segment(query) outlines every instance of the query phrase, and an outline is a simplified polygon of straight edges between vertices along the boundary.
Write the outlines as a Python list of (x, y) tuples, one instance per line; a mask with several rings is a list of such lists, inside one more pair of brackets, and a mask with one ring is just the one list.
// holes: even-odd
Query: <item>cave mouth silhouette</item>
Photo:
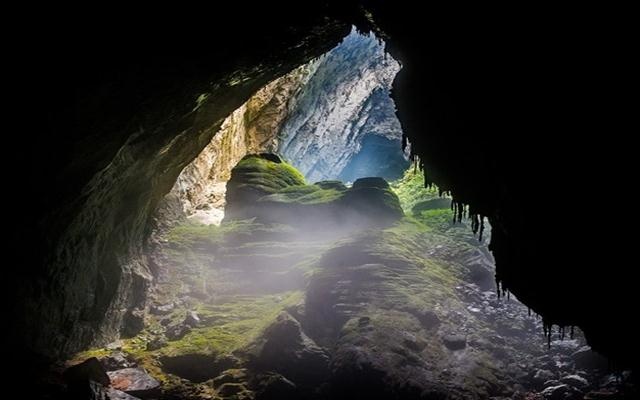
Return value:
[[(143, 18), (114, 32), (111, 19), (107, 25), (89, 18), (73, 21), (93, 45), (82, 49), (63, 31), (42, 23), (39, 41), (18, 59), (28, 61), (20, 89), (22, 104), (33, 104), (34, 93), (56, 96), (41, 114), (47, 129), (18, 137), (17, 151), (8, 153), (9, 166), (23, 165), (27, 168), (9, 176), (8, 185), (24, 195), (24, 213), (9, 213), (13, 233), (8, 246), (20, 254), (19, 267), (7, 270), (8, 328), (9, 358), (29, 372), (39, 357), (56, 360), (117, 335), (122, 321), (141, 301), (130, 295), (148, 283), (140, 258), (150, 216), (183, 167), (209, 142), (212, 120), (222, 120), (263, 85), (331, 49), (355, 24), (362, 29), (384, 32), (386, 42), (406, 67), (393, 85), (402, 123), (416, 153), (429, 163), (430, 179), (491, 220), (500, 281), (553, 324), (583, 326), (592, 346), (624, 366), (637, 365), (637, 348), (628, 305), (633, 304), (634, 282), (625, 252), (609, 250), (634, 247), (626, 235), (599, 235), (597, 245), (584, 252), (584, 241), (573, 245), (564, 229), (550, 229), (543, 221), (561, 221), (574, 232), (618, 232), (617, 218), (593, 219), (593, 203), (580, 201), (596, 181), (627, 193), (633, 169), (630, 146), (621, 146), (630, 103), (623, 91), (629, 87), (625, 44), (624, 25), (594, 34), (586, 20), (553, 13), (552, 19), (533, 11), (531, 19), (466, 18), (458, 13), (445, 31), (438, 31), (440, 13), (426, 13), (409, 3), (330, 1), (309, 3), (309, 9), (287, 8), (277, 2), (259, 5), (245, 16), (247, 23), (235, 36), (221, 25), (197, 24), (188, 17), (189, 29), (174, 29), (167, 35), (140, 28), (151, 19)], [(593, 168), (593, 160), (606, 153), (617, 154), (616, 160)], [(549, 200), (549, 193), (561, 193), (563, 206)], [(24, 106), (24, 121), (33, 121), (33, 108)], [(550, 22), (542, 33), (539, 21)]]
[[(496, 291), (494, 260), (488, 248), (492, 226), (434, 186), (426, 187), (424, 165), (403, 150), (403, 135), (389, 91), (399, 66), (386, 54), (383, 43), (372, 34), (362, 35), (353, 30), (338, 46), (318, 58), (266, 84), (225, 118), (202, 151), (183, 169), (156, 212), (155, 227), (144, 250), (152, 265), (150, 286), (147, 299), (124, 319), (120, 340), (77, 353), (68, 363), (67, 377), (97, 361), (106, 371), (112, 395), (124, 393), (165, 398), (202, 394), (267, 398), (275, 393), (282, 398), (346, 399), (364, 395), (375, 398), (420, 398), (424, 392), (446, 397), (579, 395), (612, 379), (605, 360), (590, 350), (580, 330), (547, 332), (548, 326), (507, 291)], [(144, 388), (126, 385), (135, 378)]]

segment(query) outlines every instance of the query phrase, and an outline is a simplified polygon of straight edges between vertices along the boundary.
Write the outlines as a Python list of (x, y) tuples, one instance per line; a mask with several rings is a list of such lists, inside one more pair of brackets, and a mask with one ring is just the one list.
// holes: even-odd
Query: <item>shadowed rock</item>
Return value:
[(104, 367), (100, 361), (96, 358), (92, 357), (79, 364), (76, 365), (69, 368), (63, 373), (63, 377), (66, 383), (70, 385), (70, 386), (84, 384), (90, 381), (94, 381), (106, 386), (110, 385), (110, 380)]
[(326, 379), (328, 375), (329, 358), (323, 349), (318, 346), (301, 331), (300, 324), (287, 313), (283, 312), (278, 317), (276, 321), (266, 329), (259, 345), (259, 351), (254, 363), (259, 370), (275, 371), (299, 385), (313, 387)]

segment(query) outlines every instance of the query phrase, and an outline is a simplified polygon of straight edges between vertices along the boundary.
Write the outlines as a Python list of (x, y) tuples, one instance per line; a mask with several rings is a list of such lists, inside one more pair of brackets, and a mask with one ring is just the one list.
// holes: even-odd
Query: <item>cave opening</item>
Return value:
[(361, 177), (378, 176), (391, 181), (400, 178), (409, 165), (410, 145), (402, 146), (402, 130), (395, 112), (395, 105), (390, 93), (393, 80), (401, 67), (385, 50), (384, 42), (371, 33), (359, 33), (354, 26), (351, 31), (337, 46), (321, 56), (269, 83), (258, 91), (226, 118), (207, 146), (180, 174), (167, 201), (179, 201), (187, 217), (205, 223), (219, 224), (224, 216), (226, 182), (230, 179), (232, 168), (247, 154), (276, 153), (300, 171), (308, 182), (340, 180), (350, 184)]
[[(20, 245), (43, 239), (38, 251), (22, 252), (29, 265), (8, 282), (10, 296), (22, 302), (10, 311), (10, 335), (54, 370), (54, 379), (45, 381), (46, 398), (68, 398), (80, 392), (87, 398), (233, 399), (303, 398), (594, 398), (634, 393), (629, 370), (616, 375), (587, 342), (615, 359), (629, 361), (630, 329), (611, 330), (627, 311), (619, 279), (602, 278), (579, 263), (546, 262), (547, 241), (553, 249), (560, 234), (538, 222), (567, 217), (529, 185), (558, 165), (538, 166), (542, 145), (531, 141), (531, 149), (501, 152), (499, 142), (520, 149), (512, 129), (518, 126), (524, 137), (534, 128), (522, 128), (523, 109), (535, 109), (542, 96), (525, 98), (510, 86), (522, 77), (485, 62), (483, 56), (507, 59), (480, 30), (449, 48), (437, 34), (415, 42), (427, 25), (405, 23), (405, 11), (382, 2), (366, 2), (366, 10), (330, 0), (289, 20), (274, 3), (247, 28), (251, 40), (216, 31), (214, 56), (193, 51), (193, 59), (175, 58), (163, 43), (161, 54), (119, 65), (122, 56), (86, 69), (69, 110), (66, 103), (54, 104), (50, 123), (57, 127), (25, 160), (33, 161), (34, 203), (17, 232)], [(419, 160), (412, 166), (401, 144), (405, 135)], [(495, 293), (493, 254), (498, 259), (502, 292)], [(544, 316), (544, 322), (516, 300), (513, 293)], [(74, 114), (73, 124), (66, 124), (58, 109)], [(553, 137), (541, 130), (531, 137)], [(28, 365), (32, 358), (11, 357)], [(486, 226), (483, 238), (473, 234)]]
[[(589, 386), (611, 378), (601, 359), (589, 350), (580, 331), (547, 332), (543, 322), (516, 299), (501, 299), (494, 285), (494, 260), (487, 246), (492, 230), (483, 217), (462, 218), (466, 208), (433, 186), (425, 187), (425, 172), (418, 160), (410, 161), (410, 144), (403, 143), (403, 134), (390, 91), (401, 65), (387, 54), (383, 40), (353, 29), (337, 46), (321, 56), (264, 85), (224, 119), (201, 152), (179, 174), (173, 187), (160, 203), (145, 251), (152, 277), (148, 293), (144, 302), (125, 316), (118, 341), (77, 354), (72, 362), (84, 367), (95, 356), (107, 370), (111, 394), (123, 392), (143, 398), (268, 398), (335, 399), (366, 395), (373, 398), (420, 398), (423, 394), (477, 398), (511, 395), (579, 395)], [(479, 225), (487, 229), (476, 236)]]

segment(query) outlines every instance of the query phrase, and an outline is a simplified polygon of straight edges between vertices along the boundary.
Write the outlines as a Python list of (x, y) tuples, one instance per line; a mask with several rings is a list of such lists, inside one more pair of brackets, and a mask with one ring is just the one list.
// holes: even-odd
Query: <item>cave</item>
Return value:
[[(19, 211), (9, 210), (11, 259), (5, 268), (6, 336), (3, 349), (12, 380), (31, 398), (278, 399), (379, 398), (394, 399), (591, 399), (636, 398), (638, 357), (633, 312), (635, 283), (629, 230), (634, 218), (626, 203), (635, 178), (629, 126), (634, 126), (629, 96), (635, 83), (626, 22), (586, 10), (513, 10), (512, 18), (504, 19), (500, 9), (439, 10), (405, 1), (308, 1), (304, 8), (283, 0), (245, 6), (218, 4), (212, 14), (191, 11), (150, 19), (145, 10), (101, 10), (100, 15), (34, 19), (34, 42), (15, 59), (26, 64), (16, 72), (22, 126), (11, 137), (6, 188), (20, 197)], [(606, 200), (623, 205), (603, 213)]]

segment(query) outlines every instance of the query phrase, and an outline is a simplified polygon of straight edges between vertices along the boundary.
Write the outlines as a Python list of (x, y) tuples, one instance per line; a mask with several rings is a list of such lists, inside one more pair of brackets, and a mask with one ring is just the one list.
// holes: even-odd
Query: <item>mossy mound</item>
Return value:
[(225, 219), (243, 219), (237, 217), (244, 214), (243, 209), (245, 205), (253, 203), (263, 196), (273, 194), (288, 187), (307, 184), (304, 177), (298, 170), (281, 160), (277, 155), (270, 154), (246, 155), (232, 170), (231, 178), (227, 185)]
[(413, 215), (419, 214), (423, 211), (431, 210), (446, 209), (450, 209), (452, 201), (450, 198), (442, 197), (443, 198), (438, 198), (427, 200), (417, 203), (413, 206), (411, 210)]
[(390, 187), (388, 183), (385, 179), (378, 177), (368, 177), (362, 178), (356, 180), (353, 184), (353, 189), (368, 188), (372, 188), (387, 189)]
[(386, 226), (400, 219), (404, 214), (398, 198), (383, 178), (359, 178), (350, 189), (338, 181), (322, 181), (308, 186), (299, 172), (275, 156), (253, 155), (244, 158), (234, 169), (227, 187), (227, 204), (225, 221), (252, 218), (264, 223), (281, 223), (303, 228), (344, 228), (378, 226)]
[(313, 184), (320, 187), (323, 189), (328, 189), (345, 190), (347, 189), (346, 185), (341, 181), (335, 180), (329, 180), (325, 181), (320, 181)]

